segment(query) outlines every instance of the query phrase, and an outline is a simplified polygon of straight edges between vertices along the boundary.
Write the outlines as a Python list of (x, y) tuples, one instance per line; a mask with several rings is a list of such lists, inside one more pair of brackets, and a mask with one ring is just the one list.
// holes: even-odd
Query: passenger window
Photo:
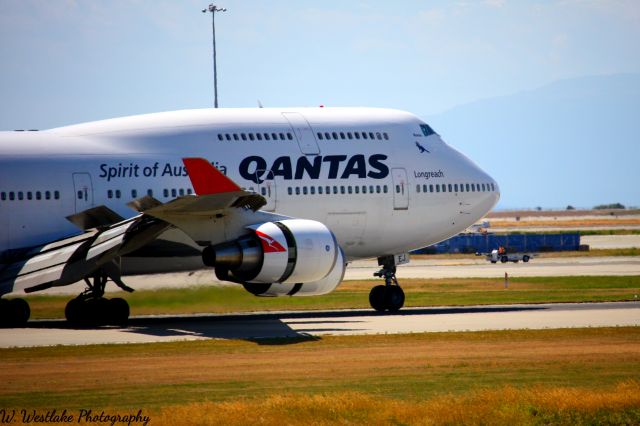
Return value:
[(370, 185), (369, 188), (369, 193), (373, 194), (374, 193), (374, 189), (373, 185)]
[(333, 186), (333, 194), (337, 194), (338, 192), (338, 188), (337, 186)]
[(54, 199), (58, 200), (59, 198), (60, 200), (60, 192), (58, 191), (54, 191)]
[(362, 132), (362, 138), (366, 140), (367, 138), (367, 134), (366, 132)]
[(170, 197), (169, 196), (169, 190), (165, 188), (164, 190), (163, 188), (163, 196), (166, 198)]
[(280, 139), (281, 140), (285, 140), (285, 136), (284, 133), (279, 133)]
[(191, 188), (187, 188), (187, 195), (192, 195), (192, 190)]
[(330, 134), (329, 132), (325, 132), (325, 139), (330, 140), (331, 138)]
[(319, 140), (323, 140), (323, 136), (321, 132), (317, 132), (317, 136)]
[[(107, 193), (108, 198), (111, 199), (113, 198), (113, 192), (112, 190), (108, 190)], [(46, 199), (49, 199), (49, 197), (47, 193), (46, 195)]]
[(241, 135), (241, 139), (244, 141), (248, 140), (247, 139), (247, 137), (245, 133), (242, 133)]
[(495, 191), (495, 187), (493, 183), (489, 184), (491, 185), (491, 190), (494, 191)]
[(9, 191), (9, 200), (11, 201), (15, 200), (15, 194), (12, 190), (10, 193)]
[(217, 136), (219, 141), (223, 141), (223, 137), (222, 134), (218, 134)]
[(382, 136), (380, 132), (376, 132), (376, 137), (378, 140), (382, 140)]
[(249, 133), (249, 135), (248, 133), (250, 141), (254, 141), (255, 139), (255, 137), (253, 133)]
[(423, 184), (423, 192), (426, 193), (427, 191), (427, 185), (425, 184)]
[(351, 132), (347, 132), (347, 138), (350, 140), (352, 140), (352, 134)]
[(345, 134), (344, 132), (340, 132), (340, 138), (344, 140), (345, 138)]
[(179, 194), (180, 196), (184, 196), (185, 194), (184, 189), (182, 188), (179, 189)]
[(271, 136), (272, 136), (272, 140), (274, 140), (274, 141), (278, 139), (277, 135), (276, 133), (272, 133)]
[[(51, 195), (50, 191), (46, 191), (45, 194), (45, 198), (46, 200), (50, 200), (51, 199)], [(13, 192), (11, 192), (10, 195), (10, 199), (13, 200)], [(111, 196), (110, 194), (109, 198), (112, 198), (112, 191), (110, 190), (109, 189), (109, 193), (111, 193)]]
[(433, 193), (434, 191), (434, 189), (433, 184), (430, 184), (429, 187), (429, 192)]
[(466, 184), (465, 185), (466, 192), (470, 192), (470, 186), (468, 183)]
[(383, 134), (384, 140), (389, 140), (389, 137), (387, 133), (385, 131)]
[(225, 137), (227, 141), (230, 141), (231, 139), (231, 135), (227, 133), (226, 135), (225, 133)]
[(458, 189), (458, 184), (454, 184), (454, 192), (459, 192)]
[(133, 199), (137, 198), (137, 190), (133, 189), (132, 191), (131, 189), (131, 196)]
[(153, 191), (152, 189), (148, 189), (147, 191), (147, 195), (151, 197), (153, 196)]
[(239, 137), (237, 133), (234, 133), (233, 135), (233, 139), (236, 141), (240, 140), (239, 139)]
[(316, 187), (312, 186), (310, 188), (310, 193), (311, 195), (315, 195), (315, 188)]
[(332, 132), (332, 136), (334, 140), (338, 139), (338, 137), (337, 132)]
[(381, 193), (381, 189), (380, 185), (377, 185), (376, 188), (376, 193), (379, 193), (377, 194)]
[(18, 200), (23, 200), (23, 193), (24, 192), (20, 191), (18, 193)]
[(293, 193), (292, 187), (288, 187), (287, 191), (288, 193), (288, 195), (292, 195)]
[(373, 132), (369, 132), (369, 137), (372, 141), (373, 140), (375, 139), (374, 134)]
[(417, 184), (416, 187), (416, 192), (419, 193), (420, 193), (421, 188), (420, 184)]
[(0, 195), (0, 200), (5, 201), (6, 201), (6, 194), (5, 192), (1, 192)]
[(288, 140), (292, 140), (293, 138), (292, 134), (289, 132), (287, 132), (287, 138)]
[(177, 196), (177, 192), (176, 189), (171, 189), (171, 197), (175, 198)]
[(257, 133), (256, 136), (257, 140), (261, 141), (262, 139), (262, 135), (259, 133)]
[(323, 188), (324, 187), (320, 186), (318, 188), (318, 194), (323, 194)]
[(436, 191), (437, 192), (439, 193), (440, 191), (440, 185), (438, 184), (435, 185)]
[(296, 187), (295, 190), (296, 195), (300, 195), (300, 188), (298, 187)]
[(83, 197), (83, 195), (82, 191), (78, 190), (77, 193), (77, 198), (81, 200)]
[(396, 185), (395, 187), (396, 189), (396, 193), (400, 193), (400, 185)]
[(326, 186), (325, 190), (326, 194), (330, 194), (331, 193), (331, 189), (330, 186)]
[(363, 185), (362, 188), (362, 193), (365, 194), (367, 193), (367, 189), (366, 185)]
[(303, 186), (303, 194), (306, 195), (307, 195), (308, 191), (307, 192), (307, 187), (305, 186)]
[(448, 184), (448, 192), (452, 192), (452, 184)]
[[(115, 197), (118, 199), (122, 198), (121, 197), (121, 192), (120, 190), (116, 190), (115, 193)], [(54, 195), (55, 197), (55, 192)]]
[(360, 138), (359, 132), (354, 132), (355, 139), (359, 140)]
[(261, 190), (261, 194), (262, 196), (266, 196), (267, 192), (265, 187), (262, 187)]
[(349, 185), (347, 188), (349, 194), (352, 194), (352, 186)]
[(356, 194), (359, 194), (359, 186), (355, 186), (354, 189)]
[(36, 196), (36, 200), (41, 200), (42, 196), (41, 192), (40, 191), (36, 191), (35, 196)]
[(32, 200), (32, 193), (33, 192), (29, 191), (27, 193), (27, 200)]
[(387, 185), (384, 185), (383, 188), (383, 193), (386, 193), (384, 194), (388, 193), (388, 189)]
[(264, 133), (264, 135), (263, 135), (265, 140), (268, 141), (270, 140), (270, 137), (268, 133)]
[(345, 186), (340, 186), (340, 190), (341, 194), (345, 194), (346, 190), (345, 192)]

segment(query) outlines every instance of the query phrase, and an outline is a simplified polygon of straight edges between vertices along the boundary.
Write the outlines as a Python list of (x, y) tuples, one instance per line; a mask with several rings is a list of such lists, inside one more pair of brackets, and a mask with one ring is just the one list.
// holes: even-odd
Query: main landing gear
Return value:
[(0, 299), (0, 327), (21, 327), (26, 324), (30, 316), (30, 308), (27, 302), (23, 299)]
[(397, 312), (404, 306), (405, 297), (404, 292), (399, 285), (395, 275), (396, 271), (396, 260), (394, 256), (386, 256), (378, 259), (378, 264), (383, 267), (379, 271), (374, 273), (374, 276), (384, 278), (386, 284), (376, 286), (372, 289), (369, 295), (370, 306), (377, 311), (384, 312), (382, 311)]
[(116, 276), (112, 276), (102, 272), (84, 280), (87, 285), (87, 289), (77, 297), (68, 302), (65, 309), (65, 316), (68, 322), (74, 325), (83, 326), (118, 325), (122, 326), (126, 324), (128, 320), (130, 312), (128, 303), (123, 298), (116, 298), (108, 299), (104, 297), (104, 291), (106, 284), (110, 278), (121, 288), (132, 293), (133, 290), (127, 286)]

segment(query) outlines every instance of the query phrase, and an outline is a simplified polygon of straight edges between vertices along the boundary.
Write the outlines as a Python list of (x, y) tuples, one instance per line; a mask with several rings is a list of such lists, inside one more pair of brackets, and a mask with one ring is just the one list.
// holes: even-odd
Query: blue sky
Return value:
[[(635, 0), (443, 1), (220, 1), (229, 11), (216, 16), (220, 105), (226, 107), (256, 106), (259, 99), (265, 106), (374, 106), (398, 108), (426, 117), (473, 101), (530, 90), (563, 78), (640, 72), (640, 2)], [(0, 129), (45, 128), (117, 116), (176, 109), (212, 106), (211, 15), (201, 13), (207, 1), (140, 0), (134, 1), (0, 0), (0, 109)], [(494, 164), (480, 164), (490, 171)], [(464, 143), (455, 144), (464, 151)]]

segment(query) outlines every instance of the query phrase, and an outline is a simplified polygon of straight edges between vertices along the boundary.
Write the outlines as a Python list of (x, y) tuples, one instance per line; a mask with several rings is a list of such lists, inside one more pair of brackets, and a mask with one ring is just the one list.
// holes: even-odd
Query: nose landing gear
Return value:
[[(408, 256), (402, 255), (399, 256), (387, 256), (379, 258), (378, 263), (383, 267), (379, 271), (374, 273), (374, 277), (379, 277), (385, 279), (385, 285), (378, 285), (373, 288), (369, 295), (369, 300), (371, 307), (377, 311), (382, 312), (386, 311), (393, 312), (397, 312), (403, 307), (405, 299), (405, 293), (399, 285), (396, 276), (396, 264), (408, 263)], [(396, 259), (398, 257), (401, 259)]]

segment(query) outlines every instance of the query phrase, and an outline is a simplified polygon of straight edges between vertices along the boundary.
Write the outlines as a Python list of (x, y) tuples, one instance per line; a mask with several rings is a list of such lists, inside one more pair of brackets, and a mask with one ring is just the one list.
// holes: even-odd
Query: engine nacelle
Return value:
[(268, 296), (302, 294), (324, 294), (333, 290), (343, 278), (345, 266), (344, 256), (332, 232), (323, 224), (316, 221), (301, 219), (290, 219), (250, 226), (251, 234), (229, 242), (207, 247), (203, 252), (203, 260), (206, 265), (215, 267), (218, 279), (242, 283), (252, 294)]

